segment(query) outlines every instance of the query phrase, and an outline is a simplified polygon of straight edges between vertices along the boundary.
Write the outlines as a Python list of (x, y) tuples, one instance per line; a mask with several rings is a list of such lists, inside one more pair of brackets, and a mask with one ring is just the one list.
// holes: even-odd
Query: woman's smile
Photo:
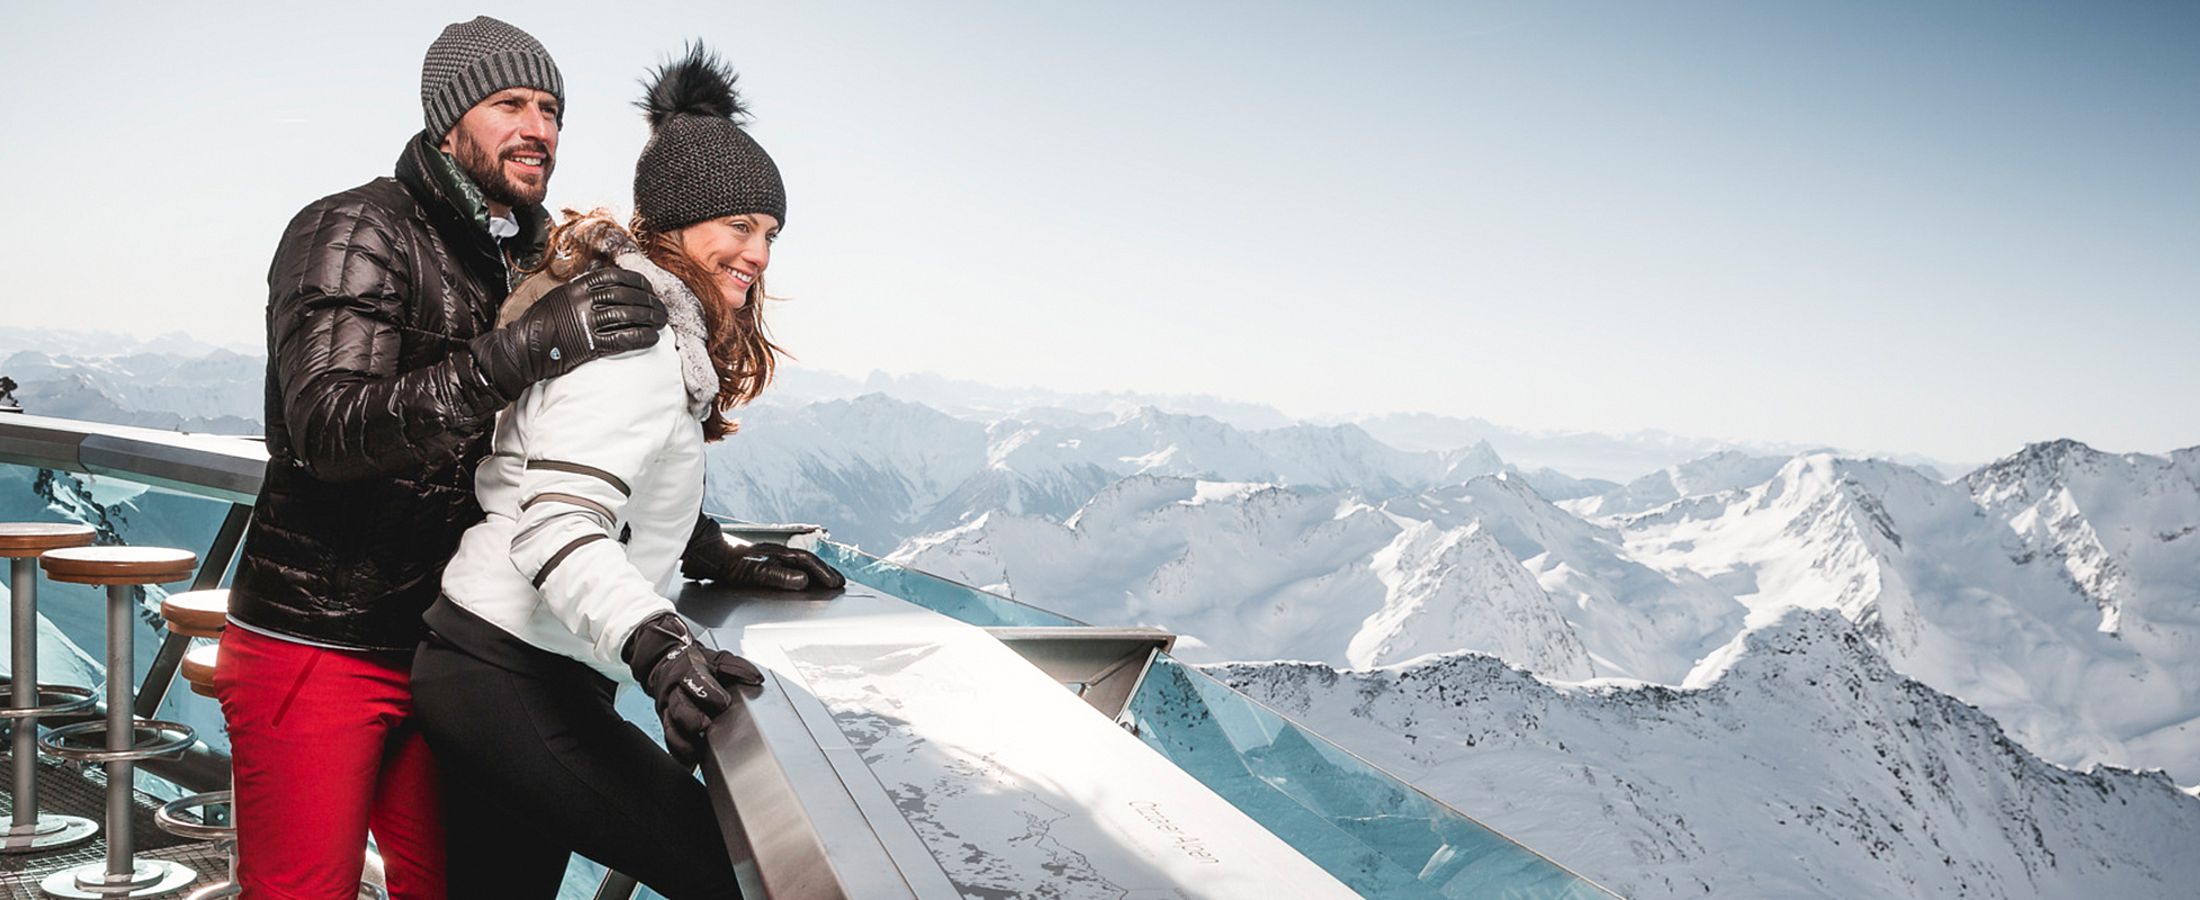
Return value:
[(779, 221), (768, 213), (745, 213), (697, 222), (679, 230), (676, 235), (680, 252), (717, 280), (728, 304), (737, 309), (745, 305), (752, 288), (769, 264), (772, 246), (778, 232)]

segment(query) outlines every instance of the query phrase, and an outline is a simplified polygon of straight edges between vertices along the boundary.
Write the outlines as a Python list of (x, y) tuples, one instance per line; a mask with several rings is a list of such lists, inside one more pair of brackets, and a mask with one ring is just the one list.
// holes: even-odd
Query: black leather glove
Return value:
[(845, 577), (813, 553), (772, 542), (760, 542), (733, 548), (738, 557), (724, 579), (737, 584), (751, 584), (759, 586), (775, 586), (774, 581), (792, 584), (786, 589), (799, 590), (809, 587), (836, 589), (845, 587)]
[(764, 677), (754, 664), (728, 651), (705, 647), (695, 642), (684, 620), (677, 613), (664, 612), (644, 621), (627, 643), (623, 656), (634, 676), (655, 700), (667, 747), (675, 759), (686, 765), (698, 764), (705, 754), (702, 740), (713, 718), (732, 706), (732, 685), (761, 685)]
[(545, 293), (515, 321), (472, 339), (469, 344), (475, 363), (485, 379), (507, 403), (536, 382), (565, 373), (586, 361), (602, 356), (653, 346), (668, 316), (642, 275), (616, 268), (604, 268), (582, 275)]
[(682, 558), (682, 576), (696, 580), (709, 580), (724, 584), (794, 591), (816, 588), (838, 589), (846, 585), (845, 577), (813, 553), (770, 542), (761, 542), (738, 547), (728, 544), (717, 524), (706, 516), (700, 519)]

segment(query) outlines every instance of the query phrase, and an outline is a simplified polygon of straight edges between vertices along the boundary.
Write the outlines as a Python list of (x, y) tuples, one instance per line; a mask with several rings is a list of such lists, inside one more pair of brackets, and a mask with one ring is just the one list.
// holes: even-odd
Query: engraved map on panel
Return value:
[[(944, 643), (798, 646), (785, 648), (804, 682), (830, 712), (837, 727), (871, 769), (944, 872), (965, 897), (1074, 900), (1158, 900), (1183, 896), (1173, 889), (1151, 889), (1151, 871), (1095, 827), (1090, 817), (1070, 813), (1081, 806), (1043, 778), (1019, 770), (994, 740), (1003, 730), (1037, 725), (1018, 721), (1018, 707), (1029, 710), (1029, 685), (1003, 684)], [(1103, 870), (1129, 863), (1131, 886)], [(1073, 759), (1049, 759), (1049, 764), (1077, 764)]]

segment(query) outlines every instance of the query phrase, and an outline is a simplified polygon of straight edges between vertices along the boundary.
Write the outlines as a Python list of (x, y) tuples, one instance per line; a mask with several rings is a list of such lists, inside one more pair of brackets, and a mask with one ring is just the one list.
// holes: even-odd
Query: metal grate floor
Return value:
[[(226, 877), (227, 859), (209, 842), (189, 841), (159, 830), (152, 816), (160, 804), (144, 794), (137, 793), (131, 819), (138, 856), (176, 861), (201, 873), (200, 878), (175, 893), (179, 896)], [(106, 781), (98, 766), (85, 767), (80, 773), (75, 767), (42, 757), (37, 771), (38, 801), (42, 812), (81, 816), (99, 823), (104, 817)], [(100, 833), (87, 842), (41, 853), (0, 854), (0, 900), (40, 899), (39, 881), (54, 871), (103, 860), (106, 848), (104, 825)], [(13, 814), (13, 795), (5, 771), (0, 771), (0, 826)], [(0, 752), (0, 762), (9, 756)]]

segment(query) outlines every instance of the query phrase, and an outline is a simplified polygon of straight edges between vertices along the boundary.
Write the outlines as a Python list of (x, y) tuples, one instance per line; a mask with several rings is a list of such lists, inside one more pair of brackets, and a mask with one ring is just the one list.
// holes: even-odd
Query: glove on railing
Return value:
[(627, 643), (624, 656), (634, 676), (654, 699), (669, 752), (682, 764), (698, 764), (704, 756), (703, 737), (713, 719), (731, 706), (733, 685), (762, 685), (763, 677), (757, 666), (729, 651), (701, 646), (694, 640), (684, 620), (677, 613), (665, 612), (644, 621)]

